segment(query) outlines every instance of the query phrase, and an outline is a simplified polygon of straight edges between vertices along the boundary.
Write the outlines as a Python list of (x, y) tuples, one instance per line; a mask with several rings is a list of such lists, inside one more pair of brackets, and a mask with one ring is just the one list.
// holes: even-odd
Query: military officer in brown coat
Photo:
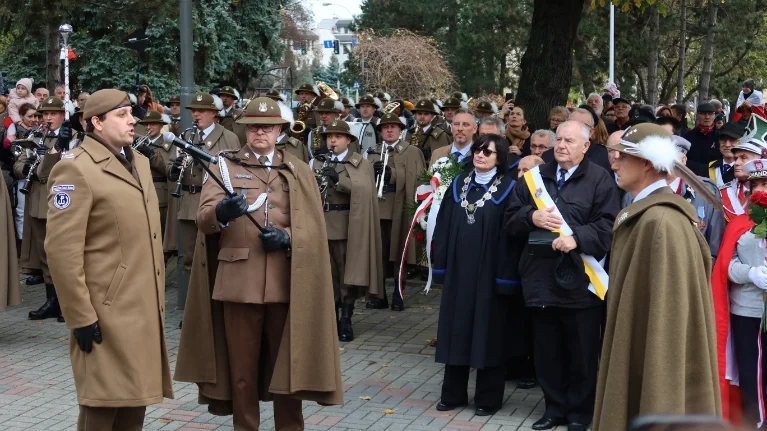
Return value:
[[(360, 296), (359, 291), (365, 289), (370, 296), (379, 296), (383, 291), (380, 227), (373, 166), (358, 153), (352, 152), (350, 145), (356, 138), (345, 121), (337, 120), (330, 124), (324, 132), (330, 152), (312, 160), (312, 168), (316, 174), (321, 193), (327, 231), (336, 310), (342, 309), (338, 325), (339, 341), (348, 342), (354, 339), (351, 321), (355, 300)], [(347, 254), (347, 250), (354, 251)]]
[[(306, 127), (305, 131), (299, 134), (292, 136), (305, 143), (308, 142), (308, 133), (317, 127), (322, 124), (320, 113), (315, 111), (315, 109), (321, 101), (323, 97), (316, 85), (308, 84), (302, 84), (295, 92), (299, 99), (299, 104), (294, 113), (295, 120), (300, 120), (304, 122)], [(306, 104), (309, 108), (306, 117), (301, 120), (300, 114)]]
[[(47, 182), (52, 168), (59, 160), (61, 151), (68, 150), (72, 131), (68, 124), (64, 126), (65, 116), (64, 102), (56, 97), (50, 97), (38, 107), (38, 112), (43, 114), (43, 122), (46, 126), (46, 135), (42, 146), (36, 150), (28, 150), (20, 155), (14, 164), (14, 174), (19, 179), (31, 178), (28, 184), (29, 192), (26, 196), (25, 210), (28, 214), (24, 222), (29, 224), (29, 235), (24, 235), (22, 241), (22, 260), (25, 260), (24, 252), (36, 251), (41, 265), (46, 289), (46, 301), (38, 310), (29, 312), (29, 319), (34, 320), (53, 318), (63, 321), (44, 246), (46, 232), (48, 187)], [(59, 151), (51, 151), (55, 146)]]
[[(373, 163), (377, 181), (382, 174), (384, 180), (383, 195), (379, 202), (380, 227), (382, 240), (382, 250), (384, 263), (383, 278), (393, 277), (395, 287), (391, 307), (395, 311), (401, 311), (405, 308), (399, 291), (400, 285), (399, 269), (406, 238), (412, 219), (405, 214), (405, 206), (407, 202), (414, 202), (415, 192), (418, 185), (418, 177), (427, 166), (423, 155), (417, 148), (399, 139), (401, 133), (406, 127), (394, 113), (383, 115), (378, 127), (384, 142), (366, 153), (366, 158)], [(370, 309), (381, 309), (389, 307), (385, 289), (382, 296), (376, 297), (369, 296), (366, 307)], [(416, 264), (415, 242), (410, 242), (406, 255), (408, 264)], [(384, 151), (389, 151), (389, 159), (384, 167), (382, 155)]]
[(134, 136), (134, 120), (128, 95), (121, 91), (108, 89), (95, 92), (88, 100), (84, 115), (87, 120), (87, 136), (80, 146), (63, 155), (50, 174), (48, 202), (48, 233), (45, 243), (52, 276), (57, 285), (62, 310), (72, 334), (70, 341), (70, 355), (80, 410), (77, 431), (98, 430), (138, 431), (142, 429), (146, 406), (158, 403), (173, 396), (164, 330), (165, 302), (165, 275), (158, 204), (148, 159), (130, 149)]
[[(205, 93), (197, 93), (190, 104), (186, 108), (191, 110), (198, 132), (190, 134), (189, 138), (204, 151), (214, 154), (224, 150), (236, 150), (241, 148), (240, 142), (235, 134), (214, 121), (217, 110), (212, 95)], [(177, 218), (180, 223), (179, 235), (184, 249), (184, 271), (189, 272), (191, 268), (197, 231), (197, 227), (195, 223), (204, 173), (203, 168), (196, 163), (191, 163), (191, 156), (186, 163), (190, 164), (184, 169), (182, 181), (181, 194), (178, 203)], [(166, 165), (166, 172), (171, 182), (176, 182), (180, 175), (181, 167), (187, 158), (184, 154), (180, 154), (176, 151), (177, 156)]]
[(169, 163), (172, 163), (175, 155), (174, 147), (170, 143), (165, 143), (162, 137), (162, 130), (169, 122), (167, 117), (155, 111), (149, 111), (143, 119), (137, 122), (145, 126), (148, 134), (146, 144), (140, 146), (135, 149), (149, 159), (152, 177), (158, 199), (163, 238), (166, 230), (166, 222), (168, 210), (168, 205), (170, 197), (169, 182), (167, 177), (166, 168)]
[[(331, 123), (338, 120), (343, 110), (343, 106), (342, 102), (334, 100), (330, 98), (324, 98), (314, 110), (315, 112), (319, 113), (322, 124), (310, 132), (309, 136), (308, 145), (311, 156), (324, 153), (328, 150), (326, 139), (324, 132)], [(355, 141), (351, 145), (350, 149), (354, 152), (360, 153), (359, 142)]]
[(219, 90), (218, 95), (223, 103), (223, 116), (220, 121), (221, 126), (234, 133), (240, 140), (241, 145), (245, 145), (246, 141), (245, 127), (241, 124), (236, 123), (236, 119), (239, 119), (242, 114), (242, 110), (236, 108), (237, 95), (234, 89), (230, 86), (224, 86)]
[[(209, 404), (210, 413), (233, 416), (235, 430), (258, 431), (260, 423), (259, 402), (273, 400), (275, 425), (278, 430), (303, 430), (302, 399), (327, 404), (343, 404), (338, 342), (334, 322), (332, 285), (327, 247), (316, 247), (327, 242), (327, 238), (317, 184), (309, 167), (287, 152), (274, 149), (284, 120), (276, 102), (264, 96), (252, 100), (240, 122), (247, 125), (248, 144), (242, 149), (220, 153), (218, 165), (211, 165), (212, 172), (234, 195), (227, 195), (213, 179), (204, 183), (197, 219), (200, 230), (182, 332), (175, 379), (199, 383), (201, 402)], [(263, 227), (262, 232), (245, 216), (247, 212)]]
[(417, 103), (412, 111), (416, 118), (417, 125), (407, 133), (405, 140), (411, 145), (415, 145), (422, 151), (427, 162), (432, 152), (436, 149), (450, 145), (451, 142), (449, 134), (439, 127), (432, 125), (432, 122), (438, 113), (433, 103), (427, 99), (422, 99)]
[(180, 96), (176, 95), (169, 101), (170, 115), (170, 121), (169, 129), (173, 134), (178, 136), (180, 131), (181, 113), (181, 107)]

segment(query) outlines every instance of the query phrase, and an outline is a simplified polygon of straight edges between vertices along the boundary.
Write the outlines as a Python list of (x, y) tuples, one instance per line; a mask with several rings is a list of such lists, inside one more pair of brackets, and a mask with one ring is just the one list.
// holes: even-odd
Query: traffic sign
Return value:
[(357, 89), (361, 87), (360, 86), (359, 82), (355, 81), (353, 85), (353, 88)]
[(323, 40), (324, 48), (333, 48), (333, 40), (325, 40), (324, 42)]
[(351, 40), (351, 46), (354, 47), (355, 47), (358, 42), (356, 37), (355, 39), (354, 36)]

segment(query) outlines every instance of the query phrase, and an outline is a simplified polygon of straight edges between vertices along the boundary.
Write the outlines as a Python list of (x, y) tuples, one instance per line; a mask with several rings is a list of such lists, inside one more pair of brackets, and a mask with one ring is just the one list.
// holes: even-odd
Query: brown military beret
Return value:
[(89, 119), (95, 116), (99, 116), (107, 113), (113, 110), (127, 106), (130, 107), (131, 103), (128, 93), (115, 89), (104, 89), (102, 90), (98, 90), (89, 97), (84, 112), (84, 118)]

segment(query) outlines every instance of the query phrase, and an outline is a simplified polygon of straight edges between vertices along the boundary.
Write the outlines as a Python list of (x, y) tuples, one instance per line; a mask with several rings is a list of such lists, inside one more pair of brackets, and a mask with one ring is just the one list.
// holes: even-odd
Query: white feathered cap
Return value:
[(676, 164), (681, 160), (682, 152), (676, 144), (671, 134), (660, 126), (650, 123), (642, 123), (628, 128), (622, 135), (618, 144), (612, 146), (608, 145), (607, 148), (647, 160), (651, 163), (657, 172), (673, 172)]
[(165, 124), (169, 124), (171, 123), (171, 119), (169, 115), (164, 113), (160, 115), (162, 120)]
[(132, 105), (136, 105), (137, 103), (137, 99), (135, 95), (130, 93), (129, 94), (129, 98)]
[(379, 110), (383, 108), (383, 105), (380, 99), (376, 97), (374, 98), (374, 102)]
[(291, 127), (295, 124), (294, 114), (291, 108), (285, 103), (281, 102), (277, 102), (280, 109), (281, 116), (284, 120), (288, 122)]
[(222, 101), (220, 97), (212, 94), (213, 95), (211, 95), (214, 101), (214, 104), (217, 110), (216, 115), (221, 117), (225, 117), (224, 106)]

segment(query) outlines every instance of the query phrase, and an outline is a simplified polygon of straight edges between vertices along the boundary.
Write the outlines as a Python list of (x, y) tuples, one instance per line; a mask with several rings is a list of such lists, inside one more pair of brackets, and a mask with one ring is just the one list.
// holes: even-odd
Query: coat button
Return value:
[(274, 205), (270, 203), (269, 205), (268, 203), (268, 208), (271, 209), (275, 208), (274, 207)]
[(155, 239), (157, 238), (156, 233), (153, 234), (153, 235), (154, 240)]
[(274, 222), (272, 221), (270, 221), (269, 224), (270, 227), (273, 227), (274, 226)]
[(267, 191), (268, 193), (272, 193), (273, 189), (272, 191), (272, 188), (268, 188)]

